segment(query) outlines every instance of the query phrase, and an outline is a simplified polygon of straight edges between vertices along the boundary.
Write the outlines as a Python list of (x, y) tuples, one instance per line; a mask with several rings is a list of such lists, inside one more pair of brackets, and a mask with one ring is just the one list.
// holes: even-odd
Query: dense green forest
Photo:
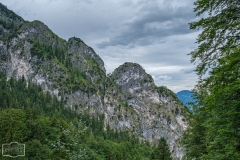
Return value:
[(198, 48), (194, 51), (190, 53), (192, 59), (191, 61), (197, 64), (196, 72), (199, 76), (199, 80), (193, 91), (196, 99), (197, 103), (193, 104), (194, 112), (190, 120), (190, 125), (186, 131), (182, 142), (186, 150), (185, 159), (216, 160), (235, 160), (240, 159), (240, 0), (198, 0), (194, 3), (195, 7), (196, 16), (200, 16), (200, 20), (195, 22), (190, 23), (190, 29), (200, 29), (202, 30), (201, 34), (197, 37)]
[[(44, 92), (39, 86), (25, 80), (23, 76), (19, 81), (12, 78), (8, 80), (4, 73), (0, 72), (0, 79), (0, 143), (3, 144), (13, 142), (17, 142), (25, 144), (25, 157), (18, 157), (17, 159), (69, 159), (110, 159), (108, 160), (121, 159), (139, 160), (142, 159), (159, 159), (164, 156), (166, 160), (170, 159), (170, 152), (167, 143), (163, 138), (159, 141), (159, 145), (155, 147), (151, 147), (147, 141), (139, 141), (139, 137), (127, 132), (118, 132), (111, 129), (108, 125), (104, 128), (103, 115), (99, 115), (91, 116), (87, 111), (84, 113), (77, 113), (66, 107), (64, 107), (64, 102), (60, 101), (55, 97), (52, 97), (48, 92)], [(1, 159), (12, 159), (8, 157), (1, 157)]]
[[(19, 157), (16, 159), (31, 159), (35, 160), (46, 159), (52, 160), (57, 159), (77, 159), (96, 159), (109, 160), (120, 159), (139, 160), (144, 159), (167, 160), (171, 159), (169, 148), (164, 137), (159, 140), (158, 146), (152, 146), (146, 141), (140, 140), (138, 136), (130, 132), (121, 132), (112, 130), (108, 124), (104, 125), (104, 115), (90, 115), (87, 110), (81, 113), (77, 113), (64, 105), (64, 101), (59, 100), (43, 90), (39, 86), (27, 81), (23, 77), (17, 80), (12, 78), (8, 79), (4, 73), (0, 72), (0, 144), (15, 142), (24, 143), (26, 152), (24, 157)], [(189, 126), (184, 133), (181, 143), (185, 149), (185, 154), (183, 159), (190, 160), (236, 160), (240, 159), (240, 47), (240, 4), (239, 0), (196, 0), (194, 11), (197, 17), (195, 22), (190, 22), (190, 29), (200, 29), (201, 31), (197, 39), (198, 48), (190, 53), (191, 58), (191, 62), (197, 65), (196, 72), (199, 77), (199, 81), (193, 90), (195, 101), (192, 105), (193, 111), (188, 120)], [(64, 58), (64, 49), (56, 48), (34, 41), (30, 54), (49, 60), (54, 60), (66, 67), (70, 68), (71, 76), (70, 82), (77, 86), (84, 86), (86, 77), (83, 73), (74, 69), (69, 59)], [(7, 28), (12, 28), (13, 32), (18, 29), (14, 24), (6, 21), (0, 20), (0, 24)], [(1, 156), (1, 159), (13, 159)], [(76, 74), (79, 81), (74, 80)], [(164, 88), (159, 88), (160, 93)], [(86, 87), (84, 91), (91, 89)]]

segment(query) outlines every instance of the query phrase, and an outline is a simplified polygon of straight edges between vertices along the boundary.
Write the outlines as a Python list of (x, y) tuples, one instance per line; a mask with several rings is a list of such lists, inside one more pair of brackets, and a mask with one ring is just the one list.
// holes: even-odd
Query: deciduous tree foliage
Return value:
[[(194, 10), (197, 14), (197, 16), (201, 16), (205, 17), (196, 22), (192, 22), (189, 27), (192, 29), (203, 29), (197, 40), (198, 48), (193, 52), (189, 54), (192, 56), (192, 62), (198, 63), (196, 71), (199, 76), (199, 81), (194, 90), (197, 98), (197, 106), (190, 123), (190, 126), (184, 135), (183, 142), (186, 148), (186, 154), (184, 158), (189, 159), (195, 158), (199, 159), (224, 160), (231, 160), (240, 159), (240, 43), (240, 0), (198, 0), (194, 3), (196, 7)], [(207, 76), (205, 73), (208, 72)]]
[(239, 47), (240, 43), (240, 4), (239, 0), (198, 0), (193, 4), (195, 5), (194, 12), (196, 12), (196, 16), (203, 17), (198, 21), (190, 23), (190, 29), (200, 29), (203, 31), (199, 35), (197, 39), (198, 48), (194, 51), (190, 53), (191, 57), (192, 57), (191, 62), (198, 62), (197, 71), (198, 75), (202, 75), (210, 68), (215, 67), (218, 63), (218, 59), (226, 56), (230, 54), (237, 47)]

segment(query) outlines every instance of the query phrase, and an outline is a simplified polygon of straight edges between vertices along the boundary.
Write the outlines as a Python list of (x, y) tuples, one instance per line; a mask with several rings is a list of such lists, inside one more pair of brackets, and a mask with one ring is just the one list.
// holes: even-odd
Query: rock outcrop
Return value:
[(188, 110), (181, 104), (173, 92), (165, 87), (157, 87), (152, 78), (139, 64), (127, 62), (120, 66), (110, 75), (106, 75), (103, 61), (94, 51), (91, 47), (87, 46), (80, 38), (73, 37), (66, 41), (60, 38), (51, 31), (46, 25), (39, 21), (27, 22), (13, 12), (8, 10), (4, 5), (0, 4), (0, 70), (6, 72), (8, 77), (13, 77), (17, 79), (23, 76), (28, 80), (40, 85), (45, 90), (56, 96), (59, 100), (64, 101), (66, 106), (71, 108), (77, 112), (87, 111), (91, 114), (105, 114), (105, 124), (116, 130), (127, 130), (132, 132), (147, 140), (152, 144), (156, 143), (160, 137), (165, 137), (169, 145), (174, 158), (179, 159), (183, 156), (184, 152), (179, 142), (183, 132), (187, 126), (186, 118), (188, 114)]

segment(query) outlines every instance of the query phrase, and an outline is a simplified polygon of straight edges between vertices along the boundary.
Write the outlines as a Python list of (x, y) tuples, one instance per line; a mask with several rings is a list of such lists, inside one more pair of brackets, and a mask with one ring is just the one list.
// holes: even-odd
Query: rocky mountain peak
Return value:
[[(127, 62), (115, 69), (111, 76), (106, 76), (103, 60), (95, 52), (92, 48), (88, 46), (79, 38), (73, 37), (66, 41), (60, 38), (49, 29), (46, 25), (39, 21), (27, 22), (22, 19), (13, 12), (6, 10), (7, 8), (0, 4), (0, 70), (5, 71), (8, 77), (19, 78), (23, 76), (29, 81), (37, 84), (46, 91), (49, 91), (51, 95), (56, 95), (59, 100), (63, 101), (66, 106), (77, 112), (87, 111), (96, 116), (103, 113), (105, 117), (104, 122), (110, 126), (113, 130), (129, 130), (153, 144), (161, 137), (165, 138), (170, 146), (173, 157), (181, 158), (184, 153), (182, 146), (178, 143), (182, 135), (183, 131), (188, 125), (185, 120), (189, 111), (180, 103), (173, 92), (164, 87), (157, 87), (150, 75), (146, 73), (142, 66), (136, 63)], [(14, 24), (5, 21), (16, 20)]]
[(104, 63), (100, 57), (95, 52), (92, 48), (88, 46), (79, 38), (75, 37), (70, 37), (68, 41), (68, 52), (71, 54), (77, 53), (77, 59), (81, 60), (82, 58), (82, 62), (86, 62), (91, 61), (93, 63), (97, 62), (95, 63), (101, 68), (104, 73), (106, 72), (104, 65)]
[(38, 35), (42, 35), (47, 37), (51, 37), (51, 36), (53, 33), (45, 24), (40, 21), (36, 20), (34, 20), (34, 21), (26, 23), (25, 22), (25, 26), (21, 29), (23, 30), (31, 32), (33, 34)]
[(128, 79), (139, 80), (145, 79), (144, 78), (146, 74), (145, 70), (140, 65), (136, 63), (129, 62), (125, 62), (125, 63), (114, 70), (113, 75), (118, 76), (116, 77), (120, 78), (124, 76), (128, 76), (129, 77), (124, 77), (124, 79)]
[(12, 23), (17, 24), (19, 25), (24, 23), (24, 22), (23, 18), (19, 16), (12, 11), (7, 8), (7, 6), (6, 6), (1, 3), (0, 4), (0, 14), (1, 20), (10, 23), (8, 22)]
[(128, 92), (132, 93), (144, 87), (154, 86), (153, 80), (151, 76), (145, 72), (145, 71), (142, 66), (138, 65), (140, 64), (129, 62), (127, 62), (115, 69), (112, 75), (113, 78), (115, 82), (116, 83), (121, 86), (123, 90)]
[(31, 22), (25, 22), (17, 32), (19, 34), (19, 38), (25, 38), (25, 37), (32, 43), (33, 41), (37, 41), (44, 44), (54, 46), (54, 47), (65, 48), (67, 43), (64, 39), (60, 38), (49, 29), (47, 25), (46, 25), (40, 21), (36, 20), (35, 20)]

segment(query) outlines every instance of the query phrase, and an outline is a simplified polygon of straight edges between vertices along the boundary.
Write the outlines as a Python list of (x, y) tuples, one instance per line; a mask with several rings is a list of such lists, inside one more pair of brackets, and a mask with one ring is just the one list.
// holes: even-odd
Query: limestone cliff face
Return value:
[[(165, 137), (166, 138), (171, 150), (174, 157), (182, 157), (184, 153), (182, 148), (178, 142), (182, 136), (182, 132), (186, 129), (187, 125), (185, 120), (186, 110), (183, 106), (181, 106), (178, 100), (173, 92), (164, 87), (157, 87), (154, 83), (152, 77), (148, 74), (145, 71), (141, 66), (135, 63), (125, 63), (113, 71), (111, 76), (113, 80), (116, 84), (120, 92), (116, 91), (118, 95), (116, 99), (124, 102), (125, 108), (125, 112), (121, 110), (113, 112), (112, 115), (116, 114), (118, 125), (116, 123), (115, 126), (119, 126), (119, 128), (129, 128), (146, 139), (152, 143), (156, 142), (155, 140), (161, 137)], [(132, 115), (124, 115), (129, 110)]]
[(29, 81), (39, 84), (43, 89), (58, 97), (59, 100), (64, 101), (66, 106), (71, 108), (77, 112), (86, 111), (94, 115), (101, 114), (105, 114), (105, 125), (109, 124), (111, 128), (118, 130), (129, 130), (152, 143), (153, 145), (161, 136), (166, 138), (172, 152), (172, 156), (178, 159), (182, 157), (184, 153), (182, 147), (178, 144), (183, 132), (187, 126), (186, 119), (188, 112), (181, 104), (173, 92), (164, 87), (157, 87), (152, 78), (141, 66), (135, 63), (125, 63), (117, 68), (111, 75), (106, 75), (103, 61), (94, 51), (91, 47), (87, 46), (80, 38), (73, 37), (66, 41), (60, 38), (51, 31), (46, 25), (39, 21), (27, 22), (1, 4), (0, 5), (0, 70), (5, 71), (8, 77), (13, 77), (17, 79), (23, 76)]

